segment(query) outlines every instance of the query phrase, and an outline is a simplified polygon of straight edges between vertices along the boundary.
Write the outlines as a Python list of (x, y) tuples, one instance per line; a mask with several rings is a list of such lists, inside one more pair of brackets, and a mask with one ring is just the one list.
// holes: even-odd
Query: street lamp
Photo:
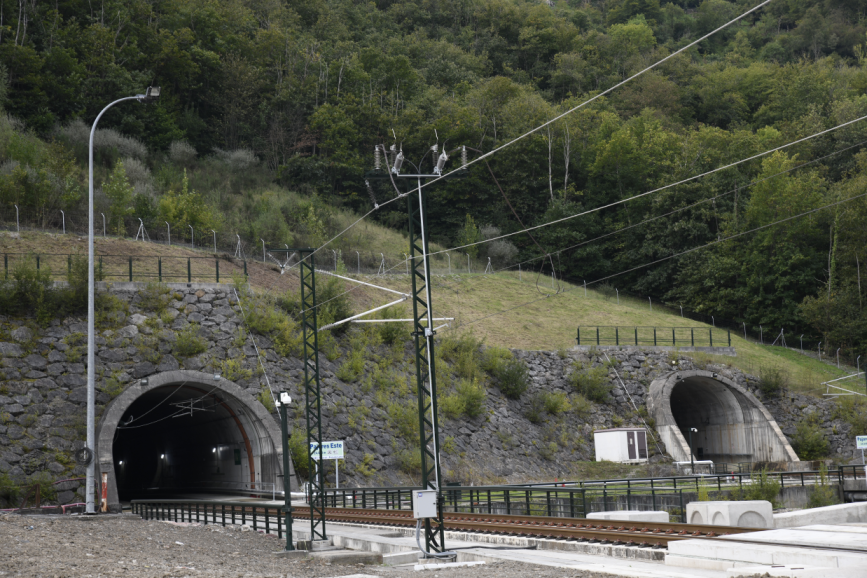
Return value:
[(291, 398), (288, 393), (284, 391), (279, 394), (278, 399), (275, 404), (279, 409), (281, 422), (281, 432), (283, 451), (283, 475), (284, 497), (284, 511), (285, 517), (286, 539), (285, 551), (291, 551), (295, 550), (292, 541), (292, 519), (291, 492), (289, 470), (288, 426), (287, 417), (287, 407), (291, 402)]
[(695, 428), (690, 428), (689, 433), (690, 456), (691, 464), (691, 471), (692, 475), (695, 475), (694, 464), (694, 455), (693, 448), (692, 435), (695, 431), (696, 434), (699, 431)]
[[(93, 171), (93, 145), (96, 128), (100, 119), (105, 112), (115, 104), (128, 100), (137, 100), (141, 102), (151, 102), (160, 96), (160, 87), (148, 87), (145, 94), (121, 98), (107, 105), (96, 118), (91, 129), (89, 141), (89, 154), (88, 243), (88, 338), (87, 361), (87, 439), (86, 443), (92, 454), (95, 443), (95, 287), (94, 264), (94, 228), (93, 224), (94, 212)], [(86, 513), (95, 515), (95, 464), (93, 456), (87, 465), (86, 480)]]

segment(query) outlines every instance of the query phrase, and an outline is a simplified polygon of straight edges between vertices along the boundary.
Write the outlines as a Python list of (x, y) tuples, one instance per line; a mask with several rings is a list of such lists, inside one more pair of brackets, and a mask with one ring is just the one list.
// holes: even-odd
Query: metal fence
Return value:
[[(245, 525), (250, 519), (254, 531), (258, 531), (260, 527), (267, 533), (271, 532), (272, 527), (276, 527), (278, 538), (283, 539), (284, 527), (283, 523), (284, 507), (274, 504), (247, 502), (220, 502), (205, 500), (131, 500), (131, 511), (146, 520), (154, 520), (226, 525), (239, 523)], [(276, 517), (276, 524), (271, 523)]]
[[(219, 258), (211, 257), (134, 256), (125, 255), (96, 255), (96, 275), (99, 279), (121, 281), (196, 282), (225, 282), (237, 274), (246, 277), (248, 273), (247, 261), (226, 257)], [(73, 266), (73, 259), (85, 258), (81, 255), (65, 254), (45, 254), (3, 253), (3, 279), (9, 279), (16, 266), (22, 261), (32, 259), (37, 270), (50, 270), (54, 279), (68, 277)]]
[(713, 327), (665, 327), (643, 326), (578, 326), (576, 340), (578, 345), (632, 345), (675, 346), (693, 346), (712, 347), (731, 346), (731, 335), (730, 331)]

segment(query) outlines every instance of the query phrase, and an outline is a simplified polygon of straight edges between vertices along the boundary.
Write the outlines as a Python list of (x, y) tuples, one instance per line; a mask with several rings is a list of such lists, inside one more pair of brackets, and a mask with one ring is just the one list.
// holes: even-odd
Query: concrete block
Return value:
[(859, 503), (844, 504), (803, 510), (773, 515), (774, 528), (789, 528), (820, 524), (867, 523), (867, 502), (857, 502)]
[(309, 557), (309, 552), (305, 550), (300, 550), (286, 551), (282, 551), (274, 552), (274, 555), (278, 557), (294, 559), (305, 559)]
[(487, 564), (485, 561), (468, 561), (466, 562), (438, 563), (424, 564), (418, 564), (414, 566), (414, 570), (418, 571), (431, 570), (440, 570), (450, 568), (469, 567)]
[(395, 552), (382, 555), (383, 564), (390, 566), (395, 566), (407, 564), (414, 564), (418, 562), (421, 554), (420, 550), (412, 550), (414, 551)]
[(645, 511), (628, 510), (624, 511), (594, 512), (587, 515), (587, 519), (596, 520), (636, 521), (641, 521), (665, 523), (669, 523), (669, 514), (665, 511)]
[(770, 502), (758, 500), (755, 501), (720, 501), (692, 502), (687, 505), (687, 521), (691, 524), (746, 527), (751, 528), (774, 528), (773, 508)]
[(377, 552), (343, 550), (335, 550), (331, 551), (314, 551), (310, 552), (310, 556), (324, 560), (333, 564), (346, 565), (362, 564), (379, 565), (383, 563), (383, 557), (381, 553)]

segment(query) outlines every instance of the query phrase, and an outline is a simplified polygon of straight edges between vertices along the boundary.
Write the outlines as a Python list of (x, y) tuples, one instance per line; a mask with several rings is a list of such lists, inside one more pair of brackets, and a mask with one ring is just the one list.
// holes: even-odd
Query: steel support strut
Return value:
[(439, 443), (435, 370), (434, 337), (430, 307), (430, 297), (428, 250), (425, 216), (426, 200), (419, 182), (418, 194), (408, 194), (409, 233), (412, 267), (413, 334), (416, 356), (416, 369), (420, 432), (421, 466), (421, 484), (423, 488), (437, 490), (437, 518), (424, 520), (425, 543), (427, 552), (444, 552), (444, 529), (443, 506), (440, 479)]
[(317, 461), (314, 457), (315, 451), (319, 453), (319, 464), (321, 464), (321, 449), (322, 439), (320, 387), (318, 353), (316, 296), (315, 283), (315, 267), (313, 249), (298, 250), (301, 259), (299, 266), (301, 285), (301, 297), (303, 344), (304, 382), (306, 414), (306, 425), (308, 444), (308, 460), (310, 476), (309, 497), (311, 513), (311, 540), (326, 540), (324, 481), (324, 469), (317, 466)]

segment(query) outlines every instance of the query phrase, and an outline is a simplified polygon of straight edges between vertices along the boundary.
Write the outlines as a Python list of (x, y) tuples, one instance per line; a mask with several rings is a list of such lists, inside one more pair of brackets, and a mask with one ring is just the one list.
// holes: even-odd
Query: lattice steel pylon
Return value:
[(308, 445), (308, 469), (310, 473), (308, 498), (311, 514), (311, 540), (326, 540), (324, 481), (324, 468), (318, 467), (314, 454), (319, 453), (318, 464), (322, 463), (321, 449), (322, 445), (321, 398), (318, 355), (317, 320), (314, 248), (288, 249), (271, 249), (271, 253), (287, 253), (287, 262), (293, 251), (297, 252), (300, 258), (299, 267), (300, 276), (304, 373), (303, 386), (305, 397), (306, 430)]
[[(407, 204), (409, 219), (409, 234), (412, 268), (413, 333), (416, 355), (416, 369), (420, 432), (421, 466), (421, 484), (423, 488), (437, 490), (437, 519), (424, 519), (426, 551), (431, 552), (444, 552), (444, 526), (440, 478), (438, 408), (437, 409), (434, 337), (431, 308), (430, 273), (428, 243), (426, 232), (426, 198), (418, 178), (418, 194), (407, 194)], [(417, 254), (423, 258), (416, 259)]]

